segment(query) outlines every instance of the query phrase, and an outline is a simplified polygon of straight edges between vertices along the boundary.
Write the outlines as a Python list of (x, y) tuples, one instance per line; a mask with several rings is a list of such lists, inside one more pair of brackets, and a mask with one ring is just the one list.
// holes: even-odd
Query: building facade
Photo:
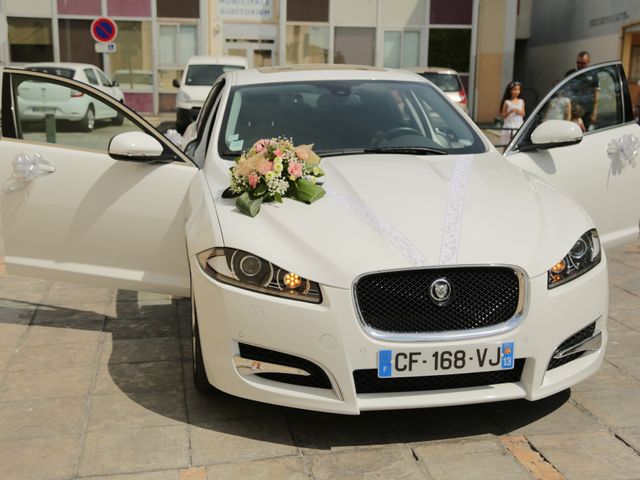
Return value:
[[(514, 0), (116, 0), (0, 0), (0, 6), (6, 17), (8, 29), (1, 53), (4, 64), (19, 65), (39, 61), (67, 61), (91, 63), (99, 66), (120, 83), (128, 104), (143, 112), (174, 111), (176, 89), (172, 85), (173, 79), (179, 77), (189, 57), (198, 54), (228, 54), (246, 56), (251, 66), (309, 63), (350, 63), (398, 68), (424, 66), (451, 67), (459, 72), (467, 90), (471, 112), (479, 90), (477, 69), (488, 71), (477, 59), (478, 52), (502, 73), (509, 56), (492, 57), (493, 50), (502, 52), (509, 35), (504, 33), (506, 22), (511, 21), (509, 6)], [(118, 26), (115, 53), (97, 53), (89, 30), (92, 20), (101, 16), (112, 18)], [(504, 35), (496, 42), (493, 33), (496, 23)], [(489, 26), (482, 29), (478, 19), (484, 17)], [(502, 87), (503, 77), (500, 73), (497, 91)], [(494, 85), (495, 75), (484, 74)]]

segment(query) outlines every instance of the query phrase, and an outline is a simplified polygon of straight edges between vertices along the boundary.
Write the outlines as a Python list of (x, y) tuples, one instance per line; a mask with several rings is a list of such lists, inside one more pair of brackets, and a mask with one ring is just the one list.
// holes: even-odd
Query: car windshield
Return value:
[(219, 139), (219, 154), (225, 158), (232, 158), (253, 145), (258, 139), (282, 136), (292, 139), (295, 144), (314, 144), (314, 150), (321, 156), (369, 152), (373, 150), (414, 150), (418, 153), (478, 153), (486, 151), (486, 146), (467, 121), (440, 93), (429, 84), (416, 82), (367, 80), (363, 81), (314, 81), (256, 85), (236, 87), (231, 90)]
[(193, 65), (189, 66), (187, 73), (185, 84), (195, 86), (212, 86), (218, 77), (224, 73), (244, 69), (242, 66), (214, 64), (201, 64), (197, 65)]
[(459, 92), (462, 88), (458, 76), (454, 74), (447, 74), (439, 73), (425, 72), (420, 75), (422, 76), (435, 84), (439, 88), (443, 91), (448, 92)]
[(61, 76), (70, 79), (72, 79), (75, 73), (75, 69), (57, 67), (53, 66), (40, 66), (36, 67), (28, 67), (27, 70), (45, 73), (55, 75)]

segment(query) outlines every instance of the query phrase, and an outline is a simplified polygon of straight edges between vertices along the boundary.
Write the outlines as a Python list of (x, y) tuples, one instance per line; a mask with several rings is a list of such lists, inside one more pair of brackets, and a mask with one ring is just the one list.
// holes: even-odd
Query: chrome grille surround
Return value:
[[(415, 342), (457, 340), (479, 338), (507, 332), (519, 325), (525, 317), (528, 304), (528, 275), (520, 268), (512, 265), (500, 264), (476, 264), (468, 265), (420, 267), (369, 272), (359, 276), (353, 281), (352, 292), (354, 304), (361, 326), (366, 334), (375, 339), (392, 342)], [(477, 328), (431, 332), (402, 332), (386, 330), (375, 328), (368, 324), (364, 317), (358, 299), (358, 284), (363, 278), (375, 275), (422, 271), (429, 271), (432, 275), (441, 276), (443, 271), (455, 269), (469, 269), (478, 270), (493, 269), (510, 269), (517, 278), (518, 288), (517, 304), (511, 317), (498, 324)]]

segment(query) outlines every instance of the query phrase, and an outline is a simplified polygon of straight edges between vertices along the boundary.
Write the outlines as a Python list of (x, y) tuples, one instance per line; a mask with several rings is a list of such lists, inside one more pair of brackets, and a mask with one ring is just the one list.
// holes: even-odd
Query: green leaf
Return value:
[(260, 182), (256, 189), (252, 192), (254, 197), (260, 197), (267, 193), (268, 188), (267, 186), (264, 182)]
[(239, 193), (234, 193), (231, 189), (231, 187), (228, 187), (228, 188), (224, 190), (222, 194), (222, 198), (234, 198), (240, 195)]
[(279, 193), (275, 193), (274, 196), (275, 201), (278, 203), (283, 203), (282, 198), (282, 197)]
[(295, 183), (296, 187), (297, 187), (293, 195), (294, 198), (300, 201), (307, 203), (312, 203), (321, 198), (326, 194), (325, 190), (320, 186), (310, 182), (300, 177)]
[(259, 213), (262, 200), (262, 196), (254, 199), (250, 198), (249, 193), (245, 192), (237, 198), (236, 203), (237, 208), (243, 213), (249, 216), (254, 217)]

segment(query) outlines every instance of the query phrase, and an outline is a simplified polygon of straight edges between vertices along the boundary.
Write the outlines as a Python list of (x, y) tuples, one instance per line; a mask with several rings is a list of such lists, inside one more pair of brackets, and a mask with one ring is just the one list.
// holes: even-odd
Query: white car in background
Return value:
[(464, 112), (468, 112), (468, 102), (466, 92), (459, 75), (458, 72), (452, 69), (440, 67), (413, 67), (408, 69), (414, 72), (425, 78), (433, 83), (445, 93), (447, 97), (459, 106)]
[(176, 99), (176, 128), (179, 133), (183, 133), (189, 124), (195, 120), (211, 88), (219, 76), (227, 72), (239, 70), (248, 68), (248, 63), (245, 57), (235, 56), (195, 56), (190, 58), (184, 71), (181, 80), (174, 79), (173, 86), (179, 89)]
[[(139, 116), (100, 91), (69, 79), (61, 82), (123, 113), (130, 128), (94, 150), (35, 142), (20, 134), (20, 116), (11, 115), (16, 90), (3, 88), (0, 171), (5, 259), (8, 273), (188, 296), (192, 306), (194, 382), (199, 389), (217, 388), (239, 397), (292, 407), (350, 414), (373, 410), (455, 405), (522, 398), (535, 401), (565, 389), (593, 374), (602, 364), (607, 341), (608, 283), (605, 247), (637, 237), (640, 214), (640, 168), (637, 164), (639, 127), (634, 123), (623, 69), (619, 62), (589, 67), (563, 80), (534, 111), (504, 155), (499, 154), (478, 128), (433, 85), (409, 72), (376, 68), (315, 65), (278, 67), (225, 73), (215, 82), (199, 116), (196, 136), (184, 153)], [(238, 155), (262, 138), (291, 136), (295, 144), (311, 144), (321, 158), (326, 196), (309, 205), (290, 199), (263, 205), (257, 217), (246, 216), (223, 193), (230, 183), (229, 171)], [(584, 135), (576, 123), (560, 120), (543, 121), (543, 110), (561, 88), (584, 85), (583, 74), (599, 76), (600, 126)], [(3, 81), (59, 82), (38, 73), (4, 68)]]
[[(18, 88), (18, 106), (23, 122), (34, 122), (44, 120), (46, 115), (53, 115), (56, 120), (63, 120), (73, 122), (82, 131), (92, 131), (97, 120), (109, 120), (115, 124), (120, 124), (123, 118), (112, 109), (102, 108), (102, 104), (95, 102), (80, 91), (70, 91), (66, 88), (57, 86), (51, 83), (43, 84), (36, 81), (28, 81), (20, 84)], [(91, 85), (124, 104), (124, 96), (117, 84), (109, 79), (103, 71), (94, 65), (74, 63), (60, 63), (44, 62), (24, 65), (24, 69), (36, 72), (46, 73), (76, 80)]]

